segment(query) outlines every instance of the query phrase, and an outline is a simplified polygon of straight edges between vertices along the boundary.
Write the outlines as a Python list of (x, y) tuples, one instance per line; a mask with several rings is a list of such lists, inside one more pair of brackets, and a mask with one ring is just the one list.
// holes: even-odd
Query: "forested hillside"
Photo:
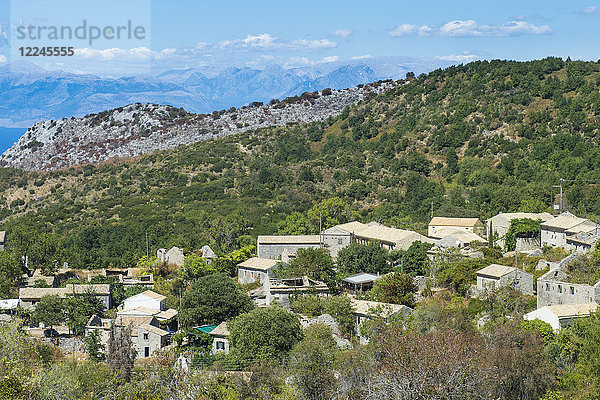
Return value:
[(439, 216), (476, 216), (485, 218), (501, 211), (548, 211), (553, 204), (552, 187), (564, 179), (565, 206), (582, 215), (593, 219), (600, 214), (600, 156), (599, 141), (600, 91), (600, 64), (550, 58), (533, 62), (483, 61), (431, 72), (346, 110), (338, 117), (323, 122), (259, 129), (158, 153), (127, 162), (83, 166), (43, 174), (0, 168), (0, 230), (8, 231), (8, 240), (26, 237), (43, 244), (39, 263), (66, 262), (75, 267), (130, 266), (146, 253), (146, 232), (151, 250), (176, 245), (192, 251), (208, 243), (221, 254), (252, 242), (257, 234), (317, 232), (319, 213), (327, 226), (348, 219), (377, 220), (388, 225), (423, 230), (432, 211)]

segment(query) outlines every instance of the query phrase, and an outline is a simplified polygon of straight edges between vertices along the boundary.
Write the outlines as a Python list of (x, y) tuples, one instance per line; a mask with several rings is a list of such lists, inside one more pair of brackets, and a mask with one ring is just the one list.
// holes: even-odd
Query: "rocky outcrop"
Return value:
[(344, 108), (397, 85), (400, 83), (389, 81), (341, 90), (327, 90), (311, 93), (266, 105), (258, 103), (243, 108), (197, 115), (169, 106), (137, 103), (77, 119), (65, 119), (40, 122), (34, 125), (9, 149), (0, 156), (0, 166), (19, 168), (27, 170), (54, 170), (76, 165), (102, 162), (116, 157), (123, 158), (138, 156), (214, 138), (223, 137), (248, 130), (272, 126), (284, 126), (290, 123), (305, 123), (325, 120), (330, 117), (339, 115)]

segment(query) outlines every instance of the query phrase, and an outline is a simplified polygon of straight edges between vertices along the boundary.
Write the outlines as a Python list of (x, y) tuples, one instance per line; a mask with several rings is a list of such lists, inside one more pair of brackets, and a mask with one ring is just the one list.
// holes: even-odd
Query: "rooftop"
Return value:
[(148, 324), (142, 324), (141, 326), (140, 324), (138, 329), (142, 329), (149, 332), (154, 333), (161, 336), (166, 336), (170, 333), (169, 332), (155, 326)]
[(563, 230), (570, 230), (574, 228), (578, 225), (585, 223), (587, 219), (577, 217), (569, 212), (564, 212), (556, 217), (547, 221), (542, 222), (542, 226), (552, 228)]
[(587, 315), (591, 313), (596, 311), (598, 307), (598, 303), (583, 303), (579, 304), (567, 304), (548, 306), (543, 307), (546, 308), (558, 317), (561, 318), (573, 317)]
[(258, 236), (258, 243), (261, 244), (320, 244), (321, 240), (320, 235), (287, 235), (279, 236), (273, 235), (271, 236)]
[(437, 217), (433, 217), (429, 224), (431, 226), (448, 226), (469, 227), (473, 227), (479, 222), (479, 218), (459, 218)]
[(555, 217), (549, 213), (545, 212), (541, 213), (534, 213), (517, 212), (513, 213), (500, 213), (486, 220), (489, 224), (490, 221), (495, 222), (502, 220), (509, 223), (513, 219), (521, 219), (526, 218), (535, 220), (539, 219), (543, 221), (547, 221), (552, 219)]
[(195, 329), (200, 331), (201, 332), (209, 334), (218, 326), (212, 325), (205, 325), (201, 326), (195, 327)]
[(372, 282), (379, 278), (379, 275), (368, 273), (359, 273), (352, 275), (345, 278), (342, 281), (353, 284), (357, 284), (368, 283)]
[(226, 322), (221, 323), (208, 334), (215, 336), (229, 336), (230, 333), (227, 326)]
[(488, 266), (477, 271), (477, 275), (483, 275), (500, 278), (501, 277), (516, 270), (516, 268), (498, 264), (492, 264)]
[[(156, 300), (163, 301), (161, 300), (166, 300), (166, 296), (162, 295), (150, 290), (148, 290), (146, 291), (141, 293), (141, 295), (144, 295)], [(131, 296), (134, 297), (136, 296)]]
[(239, 267), (254, 269), (266, 271), (277, 266), (278, 261), (270, 259), (255, 257), (253, 257), (237, 265)]

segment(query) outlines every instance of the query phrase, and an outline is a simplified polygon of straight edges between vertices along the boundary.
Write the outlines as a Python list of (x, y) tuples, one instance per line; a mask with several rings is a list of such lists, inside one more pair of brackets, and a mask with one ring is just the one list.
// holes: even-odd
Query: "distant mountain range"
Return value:
[(13, 127), (28, 127), (40, 121), (82, 116), (135, 103), (152, 103), (181, 107), (191, 112), (206, 113), (231, 107), (237, 107), (256, 101), (267, 102), (274, 98), (280, 99), (326, 88), (341, 89), (383, 79), (401, 79), (410, 71), (419, 74), (450, 65), (452, 62), (435, 59), (396, 57), (369, 58), (349, 61), (325, 63), (310, 67), (287, 69), (275, 64), (261, 70), (248, 67), (238, 68), (233, 67), (217, 71), (207, 67), (168, 71), (155, 76), (132, 76), (115, 79), (45, 70), (29, 62), (19, 62), (0, 67), (0, 126)]

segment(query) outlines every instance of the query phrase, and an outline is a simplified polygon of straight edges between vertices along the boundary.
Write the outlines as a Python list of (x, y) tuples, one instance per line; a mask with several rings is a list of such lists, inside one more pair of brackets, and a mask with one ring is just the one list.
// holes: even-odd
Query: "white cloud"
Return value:
[(435, 57), (440, 60), (457, 62), (460, 63), (466, 63), (480, 59), (481, 57), (477, 55), (473, 54), (471, 54), (467, 52), (468, 53), (459, 54), (455, 54), (440, 56)]
[(138, 48), (127, 49), (117, 48), (101, 49), (83, 48), (75, 50), (75, 55), (87, 59), (116, 60), (125, 58), (141, 60), (148, 60), (157, 54), (146, 47), (136, 47)]
[(388, 34), (393, 37), (397, 37), (413, 35), (424, 36), (434, 34), (445, 37), (493, 37), (550, 34), (554, 31), (547, 25), (537, 25), (521, 20), (514, 20), (508, 21), (500, 25), (480, 25), (474, 20), (453, 20), (443, 25), (438, 28), (427, 25), (420, 26), (409, 24), (405, 24), (399, 25), (391, 29)]
[(324, 63), (335, 62), (339, 60), (339, 57), (337, 56), (329, 56), (325, 57), (317, 62), (320, 63)]
[(6, 56), (1, 54), (0, 55), (0, 63), (7, 63), (7, 61), (8, 61)]
[(334, 36), (337, 36), (346, 39), (350, 36), (351, 36), (353, 32), (351, 29), (346, 28), (344, 29), (338, 29), (330, 33)]
[(372, 58), (373, 56), (370, 54), (365, 54), (367, 55), (355, 56), (351, 57), (351, 60), (356, 60)]
[[(245, 39), (227, 40), (217, 43), (215, 47), (223, 49), (273, 49), (292, 50), (313, 49), (332, 48), (337, 47), (337, 43), (327, 39), (310, 40), (302, 39), (297, 39), (289, 41), (280, 40), (267, 33), (256, 35), (248, 35)], [(202, 49), (206, 49), (214, 46), (207, 45), (202, 47)]]
[(394, 37), (398, 37), (410, 35), (416, 33), (418, 30), (418, 26), (410, 24), (401, 24), (391, 29), (388, 33), (390, 36)]

